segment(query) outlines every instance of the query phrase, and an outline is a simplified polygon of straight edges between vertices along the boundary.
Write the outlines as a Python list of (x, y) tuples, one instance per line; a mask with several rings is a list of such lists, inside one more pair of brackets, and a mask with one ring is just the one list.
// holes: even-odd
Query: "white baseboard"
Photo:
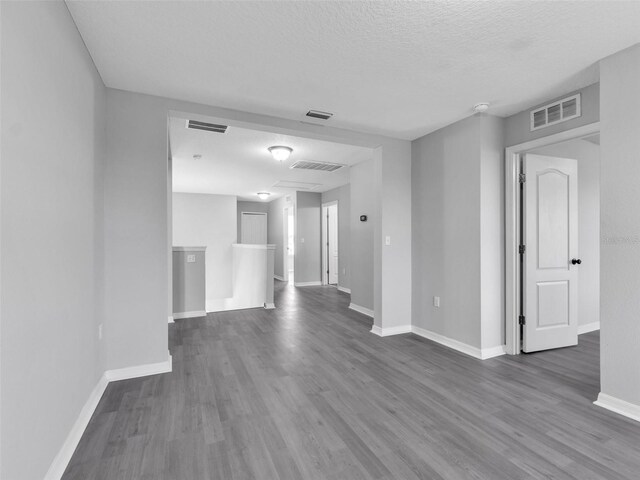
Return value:
[(501, 346), (484, 349), (481, 349), (428, 330), (416, 326), (412, 326), (412, 332), (417, 335), (428, 339), (452, 349), (471, 356), (475, 358), (483, 360), (506, 354), (506, 346)]
[(183, 319), (190, 318), (205, 317), (207, 313), (203, 310), (201, 311), (195, 311), (174, 313), (173, 316), (174, 319)]
[(160, 373), (167, 373), (172, 371), (172, 358), (169, 354), (167, 361), (158, 363), (107, 371), (103, 374), (90, 394), (72, 427), (62, 446), (50, 466), (43, 480), (60, 480), (70, 461), (92, 417), (109, 383), (113, 381), (145, 376)]
[(274, 278), (277, 280), (284, 282), (285, 280), (283, 276), (275, 275), (274, 273)]
[(640, 422), (640, 405), (637, 405), (600, 392), (597, 399), (594, 404), (601, 407), (629, 418), (634, 420)]
[(374, 311), (370, 309), (363, 307), (353, 303), (350, 303), (350, 304), (348, 308), (360, 313), (368, 316), (372, 318), (374, 317)]
[(337, 288), (340, 291), (349, 294), (351, 294), (351, 289), (346, 287), (343, 287), (338, 285)]
[(169, 316), (168, 319), (168, 323), (176, 323), (174, 322), (174, 318), (173, 316)]
[(110, 370), (106, 371), (104, 375), (109, 382), (141, 377), (171, 372), (172, 370), (172, 358), (169, 354), (167, 361), (162, 362)]
[(597, 322), (593, 322), (588, 324), (578, 326), (578, 335), (579, 335), (595, 331), (600, 330), (600, 323), (598, 320)]
[(60, 480), (72, 456), (75, 451), (88, 424), (109, 382), (104, 374), (103, 374), (90, 394), (73, 426), (45, 476), (43, 480)]
[(373, 325), (371, 332), (379, 336), (383, 337), (396, 335), (410, 333), (412, 329), (411, 325), (404, 325), (393, 327), (383, 328)]
[(312, 281), (308, 282), (294, 282), (294, 286), (297, 287), (317, 286), (321, 286), (323, 284), (319, 281)]
[(264, 306), (265, 309), (274, 309), (276, 308), (274, 303), (265, 303)]

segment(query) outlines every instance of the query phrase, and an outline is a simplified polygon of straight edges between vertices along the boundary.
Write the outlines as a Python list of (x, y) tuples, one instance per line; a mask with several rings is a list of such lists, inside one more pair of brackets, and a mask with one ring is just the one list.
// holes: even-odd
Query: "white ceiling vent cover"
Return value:
[(346, 165), (332, 163), (307, 161), (302, 160), (294, 163), (290, 166), (290, 169), (300, 169), (320, 171), (333, 172), (340, 169)]
[(531, 131), (557, 124), (581, 116), (581, 95), (577, 94), (566, 98), (532, 111), (530, 115)]

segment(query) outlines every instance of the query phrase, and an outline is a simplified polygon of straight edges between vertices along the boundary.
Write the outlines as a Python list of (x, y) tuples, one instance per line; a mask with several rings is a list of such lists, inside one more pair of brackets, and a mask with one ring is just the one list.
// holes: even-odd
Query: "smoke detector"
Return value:
[(482, 113), (486, 112), (489, 108), (489, 103), (485, 102), (483, 102), (475, 105), (474, 104), (473, 111), (476, 113)]

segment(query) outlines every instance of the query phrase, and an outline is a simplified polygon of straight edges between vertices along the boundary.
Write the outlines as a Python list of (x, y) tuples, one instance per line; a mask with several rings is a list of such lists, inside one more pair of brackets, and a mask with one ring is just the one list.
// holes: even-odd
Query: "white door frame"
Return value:
[[(335, 205), (339, 209), (338, 200), (329, 202), (321, 204), (321, 239), (322, 247), (321, 245), (322, 267), (322, 285), (329, 285), (329, 278), (327, 273), (329, 262), (329, 255), (327, 243), (328, 243), (327, 230), (327, 219), (324, 213), (326, 208)], [(337, 214), (339, 219), (339, 210), (338, 210)], [(338, 249), (339, 247), (339, 241), (338, 243)]]
[(294, 216), (294, 233), (293, 231), (294, 239), (294, 246), (295, 244), (295, 209), (292, 204), (288, 204), (283, 207), (282, 213), (283, 223), (283, 244), (282, 248), (283, 262), (283, 274), (282, 278), (285, 282), (289, 282), (289, 271), (294, 270), (294, 278), (295, 276), (295, 259), (293, 263), (293, 268), (290, 268), (289, 259), (288, 243), (289, 225), (288, 226), (289, 216)]
[(506, 326), (505, 333), (506, 353), (513, 355), (520, 354), (521, 339), (518, 318), (520, 310), (520, 287), (519, 283), (520, 267), (518, 248), (519, 242), (519, 234), (518, 227), (520, 218), (519, 169), (520, 156), (530, 150), (596, 134), (600, 132), (600, 122), (593, 123), (523, 143), (507, 147), (505, 153), (505, 312)]

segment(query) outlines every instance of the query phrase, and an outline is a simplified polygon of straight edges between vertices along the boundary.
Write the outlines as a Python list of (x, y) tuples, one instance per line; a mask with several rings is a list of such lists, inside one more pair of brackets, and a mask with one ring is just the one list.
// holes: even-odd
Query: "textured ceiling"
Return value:
[(68, 1), (69, 8), (106, 86), (298, 120), (311, 108), (336, 113), (328, 123), (339, 127), (412, 139), (469, 115), (472, 105), (483, 100), (492, 103), (491, 113), (503, 116), (599, 80), (596, 61), (640, 41), (640, 2), (594, 1), (425, 2), (249, 1), (174, 2), (137, 1)]
[[(308, 160), (352, 165), (371, 159), (373, 153), (371, 149), (311, 139), (241, 128), (230, 126), (225, 134), (214, 133), (185, 128), (186, 120), (182, 118), (171, 118), (169, 127), (172, 157), (173, 191), (177, 192), (237, 195), (242, 200), (258, 201), (257, 192), (264, 191), (271, 193), (270, 201), (285, 194), (294, 193), (294, 189), (273, 187), (280, 180), (319, 184), (310, 191), (321, 192), (349, 183), (349, 168), (343, 168), (331, 173), (327, 172), (290, 169), (290, 165), (299, 160)], [(267, 148), (274, 145), (285, 145), (294, 149), (290, 159), (280, 164), (273, 159)], [(193, 159), (195, 154), (203, 155), (200, 159)]]

